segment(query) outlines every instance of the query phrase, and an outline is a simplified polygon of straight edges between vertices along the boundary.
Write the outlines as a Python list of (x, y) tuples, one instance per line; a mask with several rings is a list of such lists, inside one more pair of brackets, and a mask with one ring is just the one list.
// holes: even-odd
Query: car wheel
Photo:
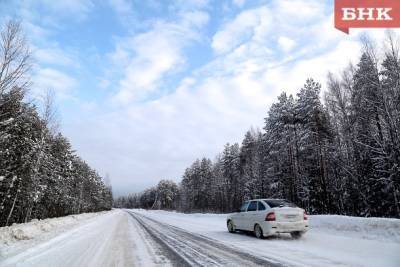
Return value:
[(236, 230), (235, 226), (231, 220), (229, 220), (227, 225), (228, 229), (228, 230), (230, 233), (234, 233)]
[(302, 232), (298, 231), (294, 232), (292, 232), (290, 233), (293, 239), (297, 239), (302, 238), (300, 237), (304, 234)]
[(262, 229), (260, 225), (256, 224), (254, 228), (254, 235), (258, 238), (262, 239), (263, 237), (263, 233)]

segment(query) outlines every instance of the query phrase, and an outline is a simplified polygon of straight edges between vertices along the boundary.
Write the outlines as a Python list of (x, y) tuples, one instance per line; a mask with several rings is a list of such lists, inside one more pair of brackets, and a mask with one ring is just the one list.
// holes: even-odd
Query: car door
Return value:
[(242, 205), (240, 209), (240, 212), (235, 214), (235, 216), (234, 221), (237, 229), (244, 229), (245, 225), (244, 221), (245, 219), (247, 209), (249, 202), (250, 201), (245, 201)]
[(251, 201), (249, 205), (248, 206), (247, 211), (244, 218), (244, 230), (252, 231), (255, 223), (256, 222), (257, 210), (257, 202), (259, 201)]
[(258, 201), (258, 205), (256, 206), (258, 206), (257, 211), (256, 221), (259, 223), (265, 220), (265, 219), (267, 212), (267, 208), (265, 204), (264, 204), (260, 201)]

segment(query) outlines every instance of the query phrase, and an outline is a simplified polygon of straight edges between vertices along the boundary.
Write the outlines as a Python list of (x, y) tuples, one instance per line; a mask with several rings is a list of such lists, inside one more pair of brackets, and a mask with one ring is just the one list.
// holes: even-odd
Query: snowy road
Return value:
[[(0, 228), (0, 241), (5, 240), (4, 232), (11, 230), (19, 234), (27, 234), (34, 229), (48, 229), (25, 240), (17, 240), (0, 243), (0, 266), (151, 266), (400, 266), (400, 220), (380, 219), (369, 219), (339, 216), (311, 216), (311, 229), (301, 240), (294, 240), (286, 235), (259, 240), (250, 235), (243, 233), (231, 234), (227, 232), (225, 224), (226, 215), (210, 214), (186, 214), (162, 211), (128, 210), (113, 210), (78, 221), (69, 227), (60, 230), (57, 225), (52, 231), (47, 228), (49, 224), (69, 219), (51, 219), (47, 222), (30, 223), (5, 230)], [(80, 218), (86, 216), (76, 215)]]
[(152, 237), (165, 246), (167, 250), (171, 252), (175, 260), (174, 263), (178, 266), (282, 266), (281, 264), (266, 257), (258, 257), (234, 248), (201, 235), (192, 233), (176, 227), (159, 222), (134, 212), (128, 211), (131, 215), (136, 220), (152, 235)]
[(294, 266), (369, 266), (373, 267), (380, 266), (396, 267), (400, 266), (400, 220), (396, 219), (370, 218), (361, 218), (341, 216), (309, 216), (311, 229), (301, 240), (294, 240), (287, 234), (259, 240), (248, 234), (242, 233), (230, 234), (226, 228), (226, 214), (185, 214), (173, 212), (159, 211), (133, 210), (135, 212), (162, 224), (177, 227), (192, 234), (213, 240), (220, 244), (224, 244), (229, 247), (252, 255), (258, 258), (265, 258), (283, 265)]
[(35, 240), (31, 240), (30, 248), (20, 252), (18, 247), (14, 248), (18, 253), (9, 252), (0, 259), (0, 266), (112, 266), (171, 266), (170, 261), (163, 255), (163, 250), (133, 218), (125, 212), (120, 210), (115, 210), (104, 215), (97, 216), (88, 222), (86, 220), (83, 224), (46, 241), (37, 243)]

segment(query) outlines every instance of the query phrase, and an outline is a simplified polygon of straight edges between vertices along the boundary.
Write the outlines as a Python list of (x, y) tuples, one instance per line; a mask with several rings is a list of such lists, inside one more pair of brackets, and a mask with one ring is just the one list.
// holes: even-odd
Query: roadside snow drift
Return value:
[(312, 229), (327, 232), (325, 233), (337, 234), (345, 236), (352, 236), (357, 238), (386, 241), (400, 243), (400, 219), (378, 218), (368, 218), (333, 215), (315, 215), (313, 216), (309, 216)]
[(75, 215), (71, 215), (63, 217), (53, 218), (48, 219), (40, 220), (35, 219), (27, 223), (15, 224), (5, 227), (0, 227), (0, 246), (5, 245), (10, 245), (18, 241), (23, 240), (28, 240), (38, 238), (42, 236), (43, 234), (51, 232), (59, 232), (60, 230), (72, 227), (81, 222), (94, 217), (104, 214), (104, 211), (99, 213), (86, 213)]

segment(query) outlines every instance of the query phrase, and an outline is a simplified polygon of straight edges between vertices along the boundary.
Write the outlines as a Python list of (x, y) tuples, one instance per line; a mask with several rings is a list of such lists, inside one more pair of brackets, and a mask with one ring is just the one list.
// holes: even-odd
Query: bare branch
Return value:
[(27, 75), (31, 68), (31, 53), (25, 37), (22, 32), (20, 22), (10, 21), (1, 29), (0, 38), (0, 96), (14, 87), (18, 87), (22, 89), (26, 89), (30, 82), (29, 76)]

